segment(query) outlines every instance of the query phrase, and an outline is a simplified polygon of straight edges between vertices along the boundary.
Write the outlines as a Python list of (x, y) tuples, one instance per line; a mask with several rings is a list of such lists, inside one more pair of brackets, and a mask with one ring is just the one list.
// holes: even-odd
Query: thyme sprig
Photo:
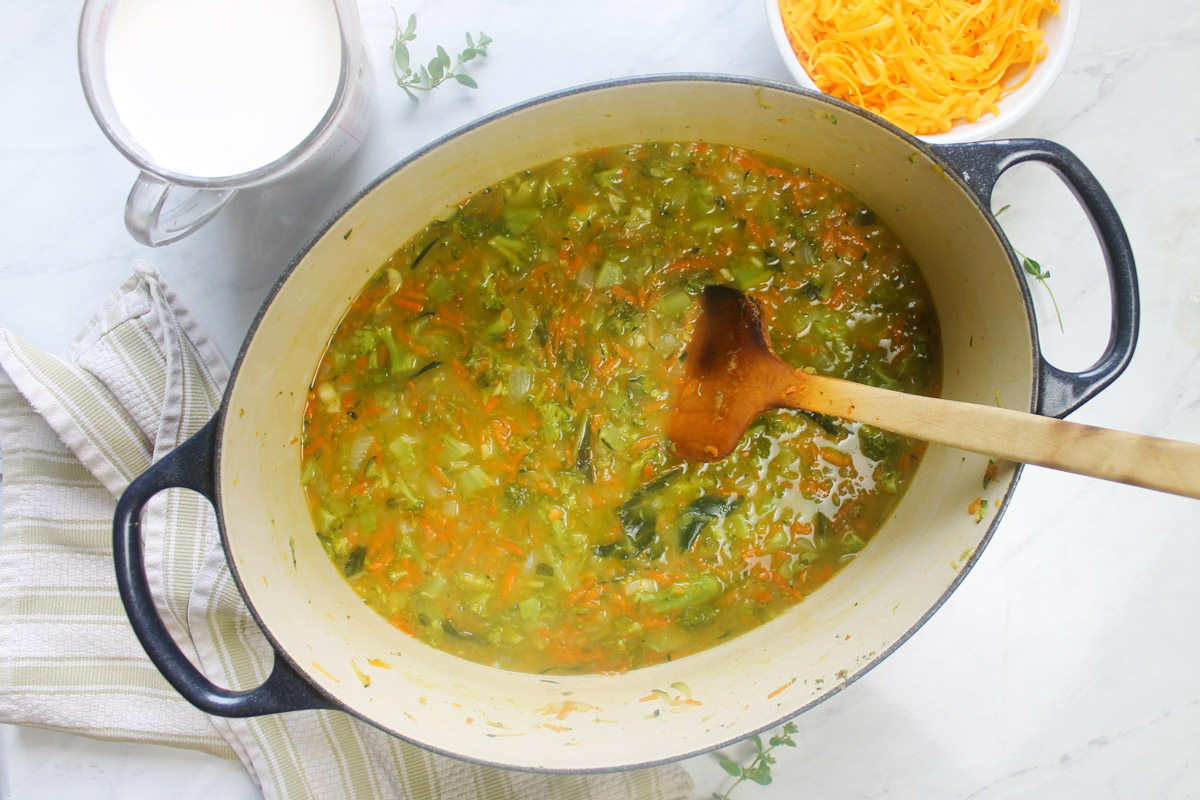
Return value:
[(1030, 258), (1014, 248), (1014, 252), (1022, 259), (1022, 266), (1025, 272), (1039, 282), (1046, 290), (1049, 295), (1053, 305), (1061, 332), (1065, 333), (1063, 321), (1055, 296), (1050, 286), (1047, 282), (1051, 275), (1048, 270), (1044, 270), (1040, 263)]
[(494, 41), (481, 31), (476, 39), (468, 32), (465, 36), (467, 47), (460, 52), (453, 61), (444, 47), (438, 44), (435, 55), (427, 64), (419, 64), (415, 71), (411, 64), (412, 59), (408, 44), (416, 39), (416, 14), (410, 15), (405, 26), (401, 27), (398, 13), (392, 8), (395, 19), (395, 34), (392, 46), (393, 54), (392, 61), (393, 71), (398, 84), (413, 101), (418, 101), (417, 91), (429, 91), (451, 79), (470, 88), (477, 88), (478, 84), (471, 76), (462, 71), (466, 63), (478, 57), (487, 57), (487, 46)]
[[(1052, 289), (1047, 281), (1051, 278), (1051, 273), (1042, 267), (1040, 263), (1014, 248), (1014, 252), (1021, 258), (1023, 270), (1042, 285), (1046, 290), (1052, 302), (1060, 329), (1060, 332), (1065, 333), (1065, 328), (1059, 307)], [(1005, 205), (995, 212), (993, 216), (997, 217), (1010, 208), (1010, 205)]]
[(719, 764), (727, 773), (736, 778), (735, 782), (722, 794), (713, 794), (714, 800), (729, 800), (734, 789), (743, 782), (748, 780), (760, 785), (769, 785), (773, 779), (771, 769), (776, 762), (776, 757), (771, 753), (779, 746), (796, 747), (791, 735), (797, 732), (795, 723), (789, 722), (782, 726), (781, 732), (770, 737), (765, 748), (762, 738), (756, 735), (751, 738), (756, 750), (755, 756), (746, 767), (727, 757), (721, 757)]

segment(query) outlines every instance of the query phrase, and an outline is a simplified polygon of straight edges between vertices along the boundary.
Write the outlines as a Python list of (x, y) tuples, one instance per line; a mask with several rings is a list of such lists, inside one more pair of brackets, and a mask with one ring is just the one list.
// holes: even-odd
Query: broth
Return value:
[(318, 538), (361, 599), (402, 631), (463, 658), (515, 671), (570, 673), (623, 671), (685, 656), (771, 620), (817, 589), (866, 545), (908, 485), (924, 445), (854, 423), (799, 412), (769, 411), (753, 425), (734, 456), (714, 464), (687, 463), (672, 455), (664, 433), (673, 387), (705, 284), (732, 284), (759, 300), (781, 357), (817, 372), (910, 392), (937, 393), (941, 362), (938, 321), (920, 273), (895, 236), (855, 197), (803, 167), (742, 149), (702, 143), (654, 143), (603, 149), (538, 166), (475, 193), (399, 248), (355, 298), (317, 367), (304, 418), (301, 476)]

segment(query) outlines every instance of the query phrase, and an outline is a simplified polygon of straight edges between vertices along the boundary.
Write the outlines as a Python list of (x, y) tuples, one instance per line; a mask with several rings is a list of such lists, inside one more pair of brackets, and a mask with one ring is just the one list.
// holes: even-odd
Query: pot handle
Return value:
[(191, 662), (177, 645), (157, 612), (145, 572), (140, 528), (142, 508), (159, 492), (173, 487), (195, 490), (215, 505), (215, 464), (217, 421), (215, 416), (189, 439), (131, 482), (118, 501), (114, 523), (114, 558), (120, 595), (134, 631), (150, 659), (173, 687), (187, 700), (204, 712), (223, 717), (247, 717), (301, 710), (338, 708), (335, 704), (316, 689), (276, 651), (271, 674), (261, 686), (247, 691), (236, 691), (220, 687), (208, 680)]
[(1132, 248), (1115, 207), (1090, 170), (1069, 150), (1055, 143), (1038, 139), (1005, 140), (931, 146), (932, 151), (956, 171), (988, 208), (996, 181), (1008, 169), (1021, 162), (1038, 161), (1048, 166), (1058, 174), (1082, 206), (1097, 236), (1108, 272), (1111, 298), (1111, 330), (1105, 351), (1097, 362), (1080, 372), (1068, 372), (1054, 366), (1039, 354), (1040, 378), (1036, 410), (1040, 415), (1065, 417), (1115, 380), (1130, 363), (1138, 335), (1139, 315), (1139, 294)]

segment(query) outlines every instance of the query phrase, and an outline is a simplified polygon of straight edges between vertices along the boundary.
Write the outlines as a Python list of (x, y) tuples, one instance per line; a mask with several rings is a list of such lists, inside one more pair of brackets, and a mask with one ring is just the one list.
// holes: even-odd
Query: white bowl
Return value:
[[(1058, 13), (1046, 19), (1043, 25), (1043, 38), (1048, 48), (1046, 57), (1036, 65), (1028, 81), (1017, 89), (1002, 96), (997, 102), (999, 114), (984, 114), (976, 122), (956, 121), (949, 132), (917, 136), (922, 140), (931, 143), (945, 143), (974, 141), (992, 138), (1027, 113), (1047, 92), (1065, 65), (1077, 32), (1079, 21), (1080, 0), (1058, 0)], [(765, 0), (767, 16), (776, 46), (787, 67), (799, 85), (815, 91), (820, 91), (799, 61), (786, 33), (778, 0)]]

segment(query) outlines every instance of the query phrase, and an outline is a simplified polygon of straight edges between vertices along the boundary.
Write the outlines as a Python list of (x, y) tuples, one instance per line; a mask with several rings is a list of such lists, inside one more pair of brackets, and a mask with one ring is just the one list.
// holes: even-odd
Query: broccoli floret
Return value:
[(685, 630), (694, 631), (710, 626), (714, 621), (717, 613), (714, 609), (705, 607), (693, 606), (689, 606), (682, 611), (679, 618), (679, 623)]
[(581, 355), (574, 355), (569, 362), (567, 368), (570, 378), (581, 383), (585, 382), (591, 373), (587, 362)]
[(900, 443), (895, 436), (868, 425), (864, 425), (859, 428), (857, 436), (861, 453), (874, 461), (883, 461), (896, 451)]
[(563, 438), (570, 420), (570, 415), (567, 409), (559, 404), (551, 402), (538, 403), (538, 410), (541, 420), (543, 437), (548, 442), (557, 442)]
[(531, 490), (523, 484), (515, 483), (507, 486), (504, 491), (505, 501), (510, 510), (518, 510), (527, 506), (532, 498)]
[(632, 304), (626, 301), (618, 301), (610, 304), (605, 322), (605, 328), (614, 335), (626, 335), (638, 329), (644, 322), (644, 313)]

